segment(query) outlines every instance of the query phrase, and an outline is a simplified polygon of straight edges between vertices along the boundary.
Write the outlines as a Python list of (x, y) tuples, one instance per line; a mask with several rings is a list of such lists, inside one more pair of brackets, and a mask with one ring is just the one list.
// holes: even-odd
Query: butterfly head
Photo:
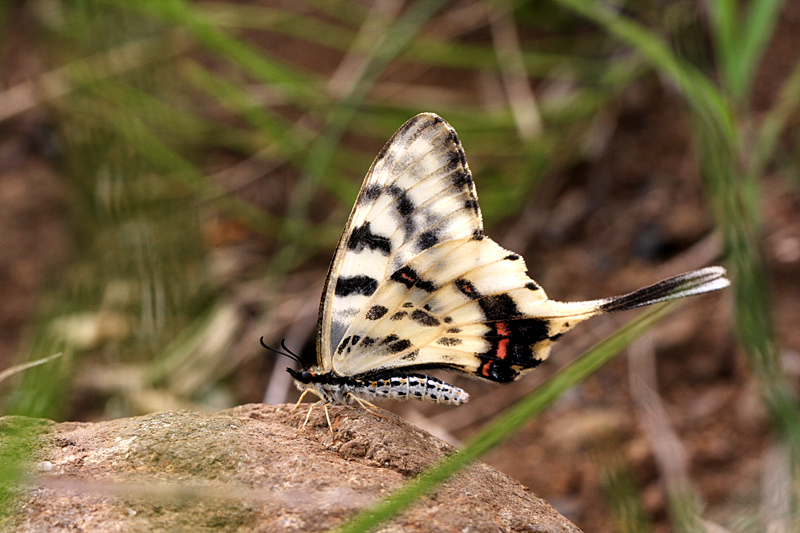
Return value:
[(315, 375), (313, 372), (305, 368), (299, 371), (289, 367), (286, 368), (287, 372), (291, 375), (293, 379), (300, 383), (304, 384), (308, 384), (314, 381)]

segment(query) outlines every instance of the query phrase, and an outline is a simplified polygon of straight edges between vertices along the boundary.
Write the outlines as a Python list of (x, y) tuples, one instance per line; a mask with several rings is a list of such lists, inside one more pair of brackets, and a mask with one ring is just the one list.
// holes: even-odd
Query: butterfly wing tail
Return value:
[(632, 292), (628, 294), (609, 298), (597, 301), (600, 313), (606, 313), (627, 310), (721, 289), (730, 285), (730, 281), (725, 277), (726, 273), (725, 269), (718, 266), (713, 266), (678, 275)]
[(546, 312), (551, 340), (559, 337), (579, 323), (593, 316), (636, 308), (721, 289), (730, 285), (730, 281), (725, 277), (726, 271), (723, 267), (715, 266), (685, 273), (623, 295), (596, 300), (579, 302), (564, 302), (546, 301)]

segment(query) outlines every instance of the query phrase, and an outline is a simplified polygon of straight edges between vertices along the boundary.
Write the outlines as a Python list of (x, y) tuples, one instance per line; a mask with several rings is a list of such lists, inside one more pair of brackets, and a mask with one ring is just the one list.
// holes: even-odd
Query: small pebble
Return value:
[(52, 471), (53, 467), (52, 463), (48, 461), (43, 461), (37, 464), (37, 470), (41, 472), (47, 472)]

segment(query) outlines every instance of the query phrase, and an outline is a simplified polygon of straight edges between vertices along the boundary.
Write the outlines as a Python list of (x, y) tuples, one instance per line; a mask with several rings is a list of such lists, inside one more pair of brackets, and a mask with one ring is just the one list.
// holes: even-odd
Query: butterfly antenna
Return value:
[(299, 360), (299, 356), (293, 352), (286, 346), (285, 342), (285, 338), (281, 340), (281, 346), (285, 351), (293, 356), (298, 360)]
[(275, 353), (286, 357), (294, 361), (300, 365), (304, 370), (307, 368), (299, 356), (287, 348), (285, 344), (285, 339), (282, 338), (281, 345), (285, 352), (280, 351), (273, 348), (265, 344), (261, 336), (260, 342), (263, 347)]

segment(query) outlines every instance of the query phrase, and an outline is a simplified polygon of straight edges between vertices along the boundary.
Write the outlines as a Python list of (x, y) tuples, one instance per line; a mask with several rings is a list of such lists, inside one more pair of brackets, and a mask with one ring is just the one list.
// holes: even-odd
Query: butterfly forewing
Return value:
[[(318, 338), (318, 361), (324, 370), (331, 370), (333, 357), (350, 328), (364, 320), (368, 303), (375, 299), (381, 284), (389, 276), (420, 254), (442, 242), (482, 235), (482, 222), (472, 179), (460, 144), (454, 130), (437, 115), (421, 114), (408, 121), (389, 141), (374, 162), (364, 182), (339, 244), (329, 271), (320, 311)], [(378, 295), (382, 300), (389, 295)]]

